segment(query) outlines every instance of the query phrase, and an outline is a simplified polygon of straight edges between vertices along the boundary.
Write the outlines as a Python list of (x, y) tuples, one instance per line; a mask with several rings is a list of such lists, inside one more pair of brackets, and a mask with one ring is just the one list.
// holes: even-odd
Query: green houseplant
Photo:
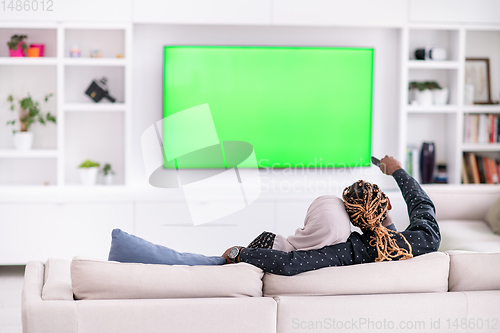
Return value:
[(423, 106), (427, 106), (435, 104), (446, 104), (444, 103), (435, 103), (436, 91), (442, 90), (439, 84), (435, 81), (425, 81), (423, 82), (413, 81), (409, 83), (409, 89), (414, 92), (414, 98), (417, 102), (418, 105)]
[(113, 182), (113, 176), (115, 173), (109, 163), (106, 163), (102, 169), (101, 171), (103, 174), (103, 178), (105, 186), (106, 185), (111, 185)]
[(82, 185), (96, 185), (97, 175), (99, 171), (100, 164), (91, 160), (87, 159), (78, 166), (79, 170), (80, 177)]
[[(19, 130), (13, 129), (14, 139), (14, 144), (17, 150), (30, 150), (33, 143), (33, 133), (29, 131), (33, 124), (38, 123), (45, 125), (50, 122), (56, 124), (57, 122), (56, 116), (52, 115), (49, 111), (45, 114), (41, 112), (39, 101), (34, 101), (28, 92), (28, 96), (18, 101), (19, 107), (18, 114), (18, 118), (7, 122), (7, 125), (14, 126), (19, 123)], [(16, 102), (13, 95), (9, 95), (7, 100), (10, 104), (10, 109), (12, 112), (16, 112)], [(44, 97), (44, 101), (47, 102), (54, 94), (49, 94)]]
[(7, 42), (7, 43), (9, 50), (9, 56), (12, 57), (24, 57), (26, 54), (28, 48), (26, 42), (25, 44), (24, 40), (27, 39), (27, 35), (16, 35), (18, 34), (11, 36), (11, 40)]

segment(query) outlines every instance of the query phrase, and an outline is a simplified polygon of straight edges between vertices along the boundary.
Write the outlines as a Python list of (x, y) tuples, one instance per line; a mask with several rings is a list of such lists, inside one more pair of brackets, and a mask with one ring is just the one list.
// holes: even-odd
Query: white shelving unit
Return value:
[[(132, 24), (95, 24), (73, 23), (35, 24), (14, 22), (8, 23), (0, 23), (0, 37), (4, 40), (17, 33), (28, 35), (28, 43), (45, 43), (45, 58), (10, 58), (5, 50), (0, 51), (0, 100), (5, 100), (8, 94), (13, 94), (18, 99), (30, 92), (36, 100), (48, 93), (55, 93), (49, 109), (41, 103), (42, 112), (49, 110), (57, 115), (57, 125), (34, 126), (35, 142), (33, 150), (24, 152), (16, 151), (12, 145), (10, 130), (2, 132), (0, 136), (0, 173), (9, 174), (9, 182), (4, 184), (0, 178), (0, 185), (55, 185), (59, 187), (79, 185), (77, 165), (86, 159), (91, 159), (101, 163), (110, 163), (115, 171), (115, 185), (122, 186), (127, 184), (127, 159), (129, 159), (131, 106)], [(111, 95), (117, 99), (116, 104), (105, 101), (94, 103), (84, 93), (92, 79), (97, 79), (107, 76)], [(36, 166), (39, 178), (31, 179), (27, 184), (21, 172), (16, 174), (15, 169), (23, 169)], [(82, 58), (69, 58), (69, 49), (76, 44), (82, 51)], [(89, 58), (90, 49), (99, 49), (102, 53), (102, 58)], [(20, 84), (16, 85), (14, 81), (2, 83), (2, 77), (9, 81), (9, 76), (15, 80), (19, 77)], [(23, 85), (26, 80), (32, 81), (27, 88)], [(24, 87), (18, 92), (17, 87)], [(7, 115), (14, 119), (15, 115)], [(46, 160), (53, 162), (41, 163)], [(4, 119), (0, 116), (2, 124)]]
[[(500, 114), (500, 105), (464, 105), (465, 58), (470, 57), (485, 57), (490, 58), (490, 71), (492, 99), (498, 101), (500, 90), (500, 26), (431, 25), (411, 24), (401, 30), (401, 71), (400, 128), (399, 137), (400, 159), (404, 160), (406, 156), (406, 149), (408, 145), (420, 148), (423, 142), (436, 142), (436, 162), (445, 162), (448, 168), (448, 183), (453, 184), (461, 184), (461, 177), (462, 157), (465, 152), (473, 152), (500, 159), (500, 144), (464, 144), (464, 116), (471, 113), (478, 114)], [(449, 104), (441, 106), (422, 106), (409, 104), (408, 81), (437, 81), (440, 85), (448, 88), (450, 92)], [(444, 61), (423, 61), (414, 59), (414, 50), (430, 45), (447, 48), (448, 60)]]

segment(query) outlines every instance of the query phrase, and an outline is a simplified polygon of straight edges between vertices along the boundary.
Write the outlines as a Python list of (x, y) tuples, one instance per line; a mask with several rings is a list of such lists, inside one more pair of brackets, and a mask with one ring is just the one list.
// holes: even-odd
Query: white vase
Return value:
[(32, 149), (33, 143), (33, 133), (31, 132), (24, 132), (16, 131), (14, 134), (14, 145), (16, 150), (24, 151), (28, 151)]
[(474, 86), (469, 84), (466, 84), (464, 88), (464, 105), (473, 105), (474, 103)]
[(112, 185), (113, 183), (113, 175), (111, 174), (106, 174), (108, 175), (104, 175), (103, 180), (103, 181), (105, 185)]
[(448, 104), (448, 100), (449, 92), (447, 88), (443, 88), (441, 89), (436, 89), (432, 91), (433, 93), (433, 100), (435, 105), (444, 105)]
[(433, 94), (431, 90), (427, 89), (426, 89), (422, 91), (416, 90), (416, 99), (418, 103), (418, 105), (423, 106), (429, 106), (433, 104)]
[(97, 177), (99, 169), (98, 167), (92, 167), (88, 168), (80, 168), (79, 171), (81, 181), (82, 185), (95, 185), (97, 180)]

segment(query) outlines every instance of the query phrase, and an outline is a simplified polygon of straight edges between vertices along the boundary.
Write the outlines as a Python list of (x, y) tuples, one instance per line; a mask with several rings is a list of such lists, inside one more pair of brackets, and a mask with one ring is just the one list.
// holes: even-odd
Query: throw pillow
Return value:
[(487, 214), (485, 219), (492, 229), (495, 234), (500, 234), (500, 197), (493, 205), (489, 210)]

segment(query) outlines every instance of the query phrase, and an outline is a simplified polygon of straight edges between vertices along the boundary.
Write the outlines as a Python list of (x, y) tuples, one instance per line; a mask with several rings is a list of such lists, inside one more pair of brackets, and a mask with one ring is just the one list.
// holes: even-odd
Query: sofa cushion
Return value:
[(327, 295), (347, 295), (370, 294), (397, 293), (440, 292), (446, 292), (448, 288), (448, 281), (449, 259), (445, 253), (435, 252), (409, 259), (398, 261), (370, 263), (347, 266), (328, 267), (291, 276), (274, 275), (266, 273), (263, 280), (265, 296), (287, 295), (314, 296)]
[(494, 233), (500, 235), (500, 197), (489, 209), (485, 218), (486, 222), (488, 222), (490, 226)]
[(500, 290), (500, 253), (482, 253), (462, 251), (449, 251), (450, 261), (449, 286), (449, 291), (475, 291)]
[(44, 276), (44, 283), (42, 291), (42, 300), (73, 300), (73, 294), (71, 285), (70, 268), (71, 260), (57, 259), (51, 258), (45, 263)]
[(500, 236), (493, 233), (489, 225), (485, 221), (479, 220), (440, 220), (439, 224), (441, 235), (441, 242), (439, 251), (460, 250), (483, 252), (485, 251), (500, 252)]
[(178, 266), (112, 262), (94, 260), (76, 256), (71, 263), (71, 276), (73, 291), (76, 299), (148, 299), (171, 298), (188, 298), (262, 296), (262, 282), (263, 270), (246, 263), (217, 266)]

